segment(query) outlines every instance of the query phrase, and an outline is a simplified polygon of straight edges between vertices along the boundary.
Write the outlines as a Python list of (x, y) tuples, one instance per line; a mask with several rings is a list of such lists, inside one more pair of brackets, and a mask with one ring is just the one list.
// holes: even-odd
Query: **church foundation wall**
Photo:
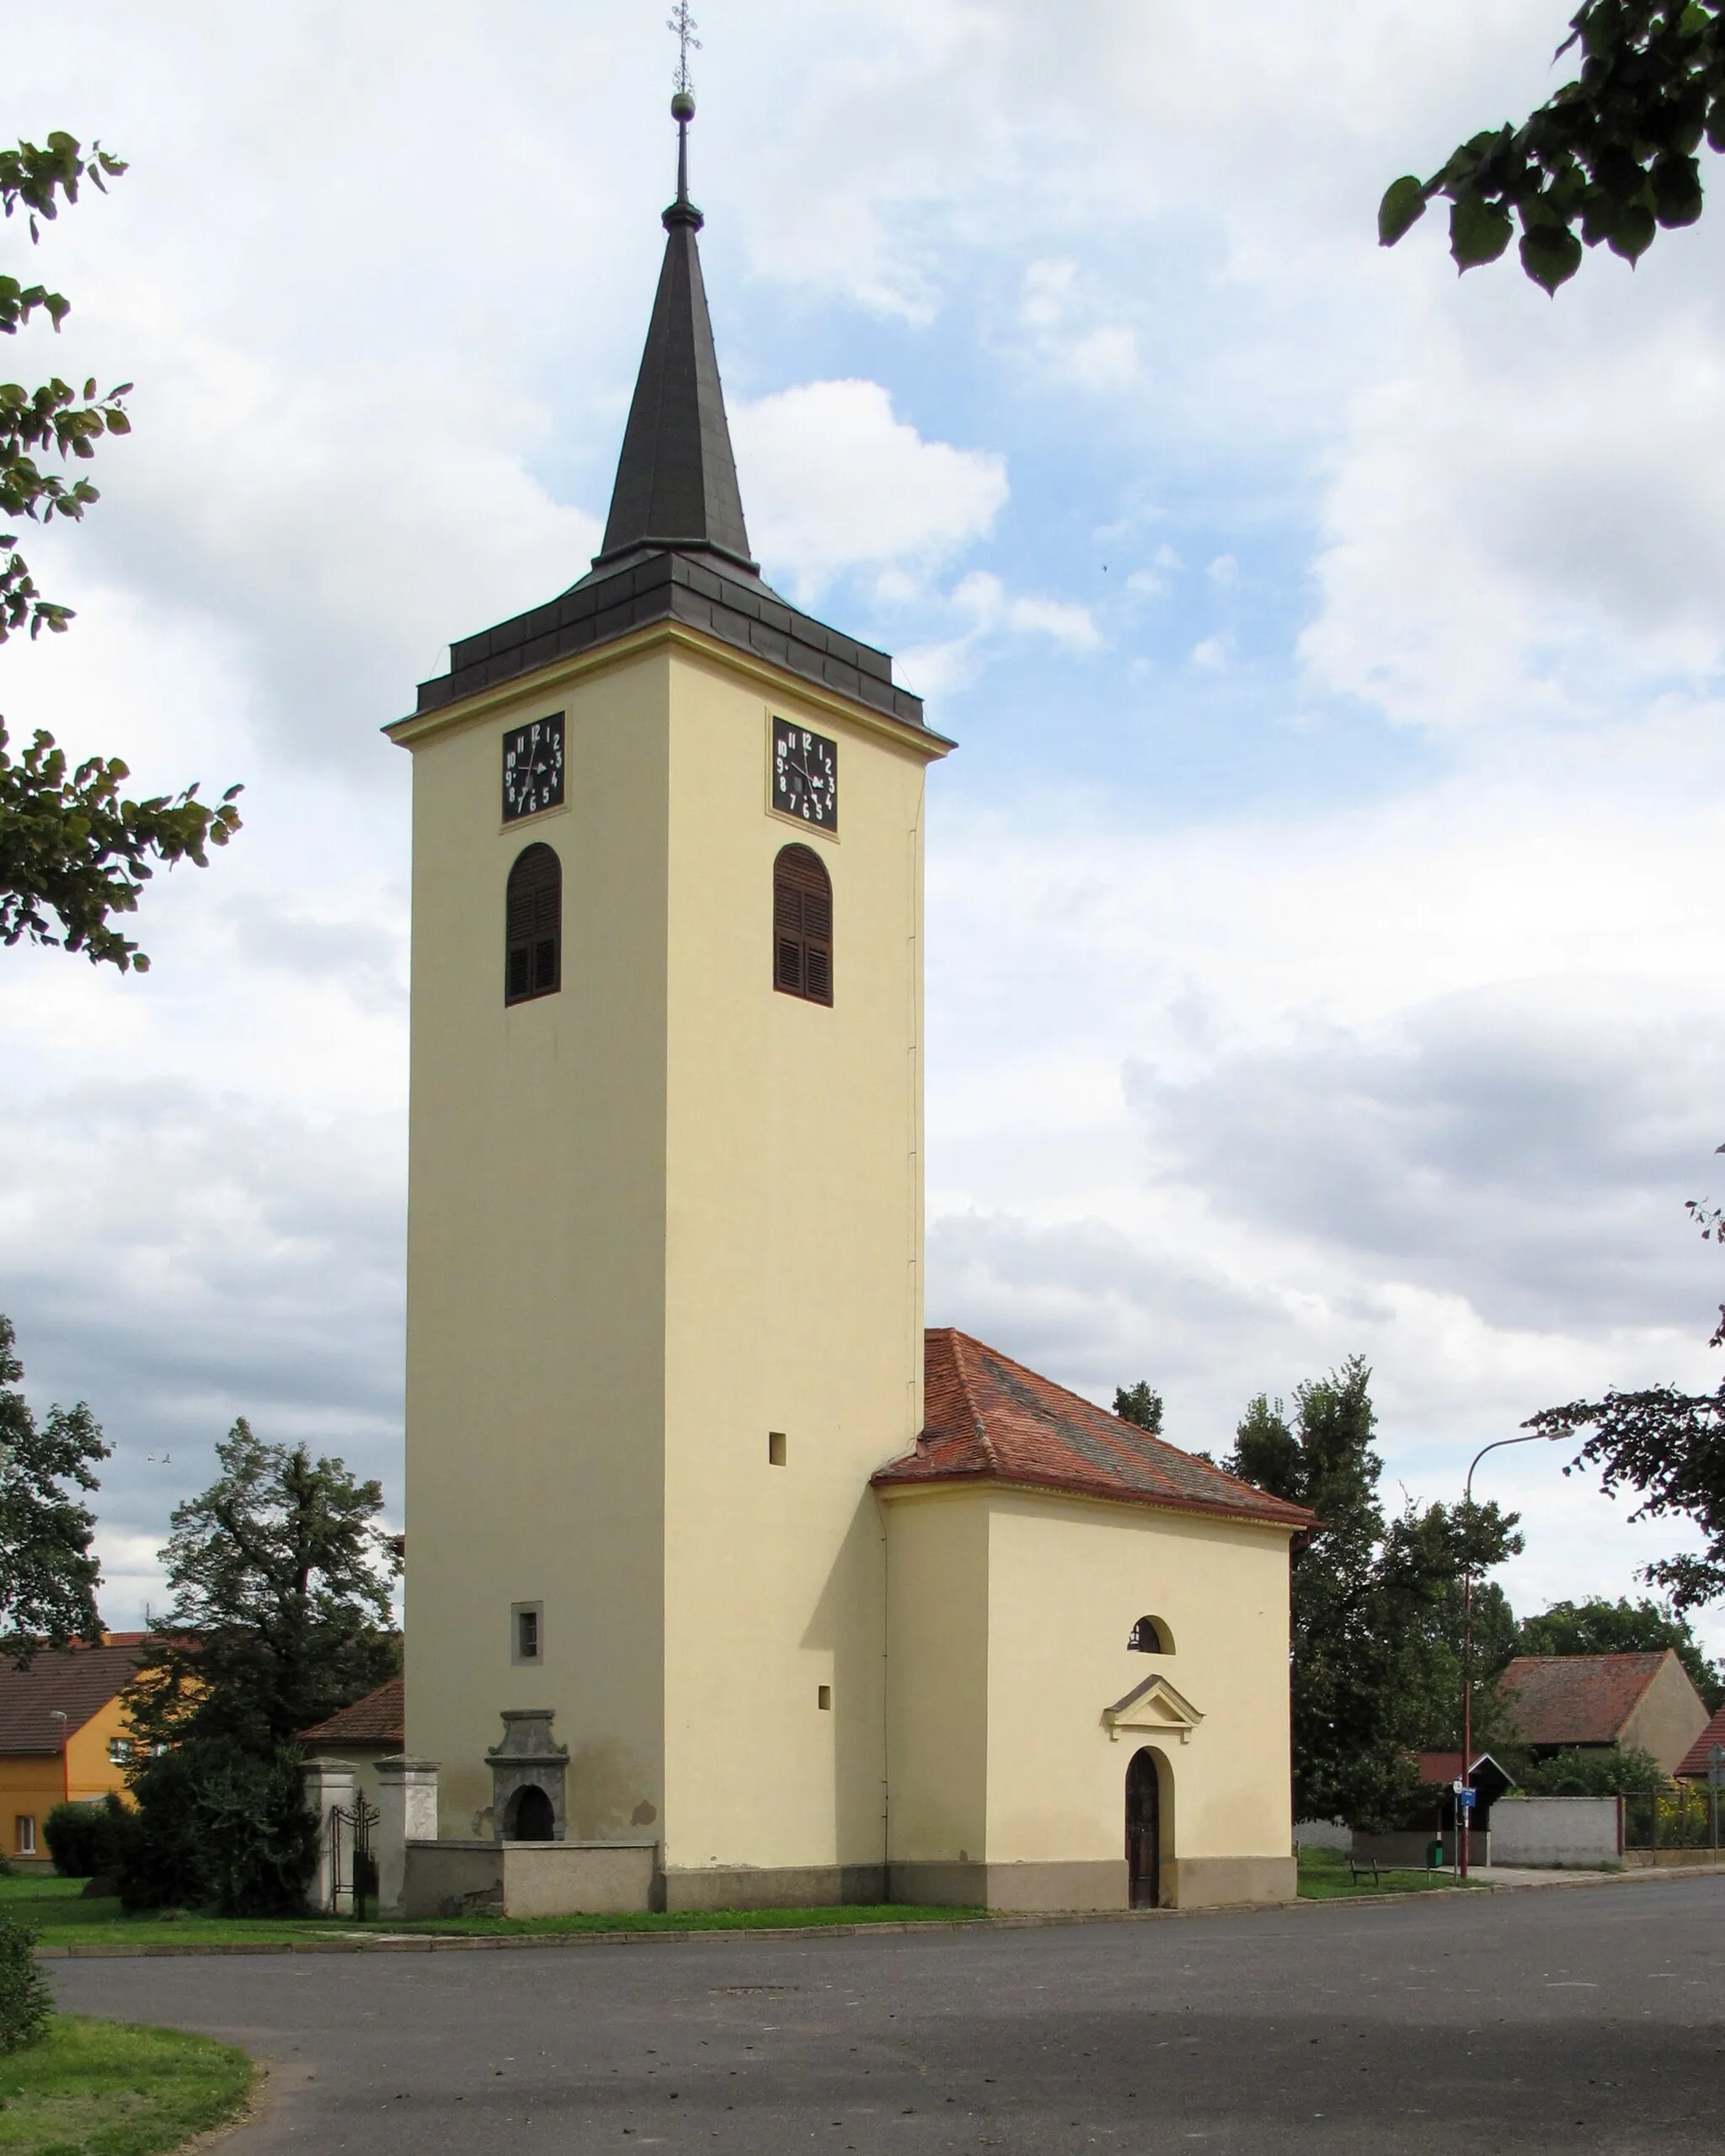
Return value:
[(443, 1840), (407, 1844), (399, 1907), (385, 1910), (384, 1913), (412, 1919), (460, 1913), (468, 1896), (501, 1894), (502, 1855), (500, 1845), (490, 1841)]
[(1297, 1860), (1291, 1858), (1250, 1857), (1177, 1858), (1164, 1861), (1163, 1905), (1183, 1909), (1199, 1908), (1291, 1903), (1297, 1898)]
[(895, 1863), (890, 1867), (888, 1899), (907, 1906), (983, 1908), (1001, 1911), (1092, 1912), (1124, 1909), (1128, 1905), (1128, 1870), (1124, 1860), (1006, 1863)]
[(884, 1868), (878, 1864), (801, 1867), (716, 1867), (667, 1871), (664, 1876), (664, 1906), (670, 1912), (692, 1913), (725, 1909), (833, 1907), (880, 1903), (886, 1899)]

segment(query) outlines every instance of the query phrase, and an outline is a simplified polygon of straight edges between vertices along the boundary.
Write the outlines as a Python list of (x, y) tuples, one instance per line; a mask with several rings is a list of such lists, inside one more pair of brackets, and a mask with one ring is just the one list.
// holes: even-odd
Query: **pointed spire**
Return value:
[(677, 196), (662, 215), (667, 239), (662, 270), (625, 435), (598, 568), (639, 548), (713, 553), (752, 574), (757, 566), (750, 558), (696, 239), (704, 221), (687, 193), (687, 125), (695, 110), (692, 95), (680, 88), (670, 107), (679, 130)]

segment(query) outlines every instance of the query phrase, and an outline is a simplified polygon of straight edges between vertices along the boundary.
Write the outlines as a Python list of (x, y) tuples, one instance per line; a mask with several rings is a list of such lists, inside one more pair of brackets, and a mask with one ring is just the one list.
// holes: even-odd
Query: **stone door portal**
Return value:
[(1153, 1908), (1160, 1906), (1160, 1785), (1156, 1758), (1149, 1749), (1140, 1749), (1130, 1760), (1125, 1781), (1126, 1855), (1129, 1870), (1129, 1902), (1133, 1908)]

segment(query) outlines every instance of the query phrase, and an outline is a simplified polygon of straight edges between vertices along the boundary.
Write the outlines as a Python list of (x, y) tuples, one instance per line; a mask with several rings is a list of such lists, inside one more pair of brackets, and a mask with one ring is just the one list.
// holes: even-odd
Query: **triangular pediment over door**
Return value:
[(1136, 1734), (1177, 1735), (1183, 1744), (1204, 1717), (1162, 1675), (1151, 1676), (1122, 1699), (1103, 1710), (1102, 1720), (1116, 1742), (1123, 1731)]

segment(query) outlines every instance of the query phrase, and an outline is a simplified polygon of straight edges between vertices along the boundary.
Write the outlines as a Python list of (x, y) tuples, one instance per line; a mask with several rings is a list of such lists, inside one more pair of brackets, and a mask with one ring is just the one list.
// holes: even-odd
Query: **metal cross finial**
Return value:
[(667, 19), (666, 25), (679, 39), (680, 54), (675, 86), (679, 93), (690, 94), (689, 56), (691, 51), (702, 50), (702, 42), (694, 34), (697, 25), (691, 12), (689, 0), (679, 0), (676, 10)]

